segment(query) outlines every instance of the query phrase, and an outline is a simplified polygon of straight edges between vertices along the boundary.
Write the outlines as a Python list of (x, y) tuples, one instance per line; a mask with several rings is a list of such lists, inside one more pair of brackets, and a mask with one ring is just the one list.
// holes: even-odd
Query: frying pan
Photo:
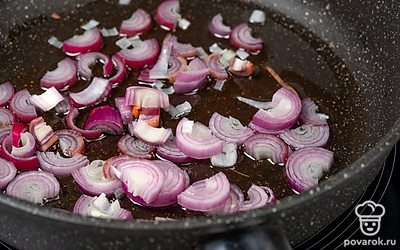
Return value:
[[(305, 88), (306, 94), (316, 87), (321, 96), (314, 95), (322, 103), (329, 106), (324, 97), (334, 98), (337, 104), (330, 106), (340, 130), (335, 139), (344, 141), (337, 149), (342, 157), (341, 164), (346, 166), (315, 188), (299, 195), (286, 197), (273, 205), (250, 211), (230, 215), (211, 217), (201, 217), (169, 222), (151, 222), (139, 221), (127, 222), (111, 221), (94, 218), (86, 218), (48, 207), (41, 207), (0, 194), (0, 239), (20, 249), (114, 249), (137, 248), (151, 249), (168, 248), (193, 248), (214, 237), (218, 238), (226, 235), (257, 236), (261, 243), (269, 237), (282, 244), (278, 248), (287, 246), (281, 236), (285, 234), (290, 244), (295, 245), (315, 233), (343, 213), (361, 194), (379, 171), (387, 155), (400, 136), (400, 121), (398, 111), (400, 107), (400, 71), (397, 61), (400, 56), (398, 43), (400, 26), (400, 4), (397, 0), (387, 1), (364, 0), (359, 1), (331, 0), (327, 1), (309, 0), (257, 0), (230, 4), (223, 9), (227, 14), (247, 16), (247, 6), (264, 8), (275, 23), (289, 30), (314, 50), (322, 60), (327, 62), (339, 83), (324, 82), (321, 75), (315, 86)], [(92, 1), (39, 1), (3, 0), (0, 4), (0, 33), (1, 55), (12, 55), (21, 49), (13, 44), (31, 26), (40, 25), (52, 12), (67, 13)], [(205, 11), (205, 6), (219, 1), (181, 1), (182, 9), (193, 13)], [(4, 82), (18, 70), (3, 64), (0, 81)], [(298, 72), (310, 72), (314, 70), (307, 61), (299, 60), (295, 62)], [(290, 79), (291, 73), (284, 73), (287, 65), (276, 60), (277, 69), (285, 79)], [(28, 54), (14, 59), (19, 63), (34, 63), (35, 58), (30, 58)], [(265, 42), (271, 38), (260, 29), (260, 33)], [(152, 1), (145, 1), (150, 5), (157, 5)]]

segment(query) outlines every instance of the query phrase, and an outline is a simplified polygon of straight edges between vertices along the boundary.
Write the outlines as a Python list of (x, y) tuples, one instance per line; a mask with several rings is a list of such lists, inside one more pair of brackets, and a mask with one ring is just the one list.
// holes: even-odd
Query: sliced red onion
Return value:
[[(177, 202), (177, 197), (185, 188), (186, 175), (185, 171), (184, 171), (174, 164), (170, 162), (157, 160), (153, 162), (161, 167), (165, 175), (165, 180), (162, 188), (156, 200), (148, 204), (138, 197), (132, 195), (131, 193), (127, 192), (128, 197), (133, 201), (147, 207), (163, 207), (171, 205)], [(126, 189), (126, 185), (124, 188)]]
[(130, 105), (145, 108), (165, 108), (169, 107), (169, 99), (168, 95), (158, 90), (150, 88), (137, 86), (127, 87), (125, 96), (126, 98), (126, 105)]
[(327, 144), (329, 137), (329, 128), (327, 125), (323, 126), (316, 126), (305, 124), (294, 129), (285, 131), (278, 136), (283, 139), (287, 144), (297, 150), (301, 148), (310, 147), (323, 147)]
[(112, 169), (113, 169), (119, 164), (127, 160), (133, 159), (131, 157), (124, 155), (119, 155), (110, 158), (104, 163), (103, 168), (103, 174), (106, 179), (111, 179), (116, 178), (116, 177)]
[(11, 111), (5, 108), (1, 108), (0, 106), (0, 126), (3, 125), (10, 125), (14, 124), (15, 120), (15, 118)]
[(122, 120), (124, 124), (128, 124), (129, 122), (133, 121), (133, 117), (132, 112), (133, 106), (129, 105), (126, 105), (126, 98), (124, 97), (117, 97), (119, 98), (115, 98), (115, 104), (120, 114)]
[(184, 57), (178, 56), (171, 56), (169, 59), (169, 64), (168, 62), (169, 67), (168, 71), (169, 77), (169, 81), (170, 83), (174, 83), (179, 72), (186, 71), (187, 69), (187, 61)]
[(178, 21), (178, 27), (182, 29), (183, 30), (187, 30), (191, 24), (192, 23), (188, 20), (184, 18), (180, 18)]
[(122, 161), (118, 161), (113, 170), (115, 174), (123, 183), (123, 189), (125, 187), (126, 192), (128, 196), (137, 196), (147, 203), (155, 201), (160, 193), (165, 181), (165, 175), (163, 169), (155, 163), (151, 161), (142, 159), (132, 159)]
[(35, 107), (29, 103), (29, 99), (31, 95), (27, 89), (23, 89), (14, 94), (10, 102), (10, 108), (18, 119), (24, 122), (28, 123), (34, 119), (37, 118), (37, 115)]
[(8, 103), (14, 94), (14, 88), (9, 81), (4, 83), (0, 84), (0, 107), (2, 107), (8, 104)]
[(234, 184), (230, 184), (230, 195), (228, 199), (225, 203), (218, 207), (212, 210), (207, 212), (208, 214), (219, 215), (236, 213), (244, 201), (244, 195), (242, 191), (238, 186)]
[(70, 103), (74, 106), (79, 108), (80, 107), (86, 107), (94, 105), (100, 102), (106, 97), (108, 96), (111, 91), (112, 87), (108, 80), (96, 77), (95, 77), (87, 88), (80, 92), (76, 93), (70, 93)]
[(238, 156), (237, 151), (237, 144), (233, 143), (225, 143), (223, 147), (223, 150), (221, 154), (215, 155), (211, 157), (211, 162), (212, 166), (219, 167), (231, 167), (235, 165), (237, 161)]
[(59, 195), (60, 185), (56, 178), (50, 173), (42, 171), (31, 171), (22, 173), (15, 177), (9, 184), (6, 190), (6, 193), (11, 196), (28, 201), (33, 203), (42, 204), (44, 203), (45, 199), (55, 198)]
[(21, 134), (27, 131), (28, 129), (28, 125), (24, 124), (26, 123), (15, 122), (12, 127), (12, 145), (16, 147), (19, 147), (20, 143)]
[(207, 64), (207, 65), (210, 69), (210, 73), (209, 73), (212, 78), (217, 79), (224, 80), (228, 79), (229, 76), (226, 70), (218, 61), (220, 57), (220, 55), (218, 54), (212, 54), (203, 59)]
[(55, 106), (55, 108), (54, 108), (57, 114), (63, 114), (65, 115), (69, 113), (67, 112), (69, 112), (71, 108), (71, 104), (70, 103), (69, 98), (64, 98), (64, 100), (60, 102), (60, 103)]
[(211, 33), (215, 36), (219, 38), (229, 38), (230, 34), (232, 30), (231, 28), (223, 23), (223, 18), (221, 14), (222, 13), (219, 13), (213, 17), (210, 24), (208, 26)]
[(39, 152), (38, 150), (37, 154), (39, 161), (40, 168), (45, 171), (47, 171), (56, 175), (68, 175), (72, 173), (72, 172), (89, 164), (89, 160), (86, 156), (77, 154), (70, 158), (64, 158), (57, 153), (49, 152)]
[(76, 35), (70, 38), (63, 42), (63, 50), (67, 55), (74, 56), (80, 54), (81, 54), (92, 51), (99, 51), (102, 45), (102, 38), (100, 30), (98, 28), (94, 28), (84, 32), (82, 35)]
[(117, 189), (121, 187), (121, 181), (118, 179), (105, 179), (103, 172), (103, 166), (105, 162), (101, 160), (95, 160), (88, 165), (84, 167), (78, 169), (73, 172), (72, 171), (72, 175), (78, 188), (84, 193), (88, 195), (94, 196), (99, 195), (103, 193), (108, 196), (112, 196)]
[(203, 47), (197, 47), (195, 48), (198, 52), (198, 57), (201, 59), (203, 59), (208, 56), (208, 54), (204, 49)]
[(243, 23), (238, 25), (233, 28), (230, 36), (230, 40), (233, 45), (237, 48), (242, 48), (247, 50), (251, 52), (255, 52), (261, 50), (263, 46), (263, 42), (261, 38), (255, 38), (251, 35), (252, 30), (248, 25), (247, 23)]
[(183, 72), (179, 72), (175, 82), (174, 83), (174, 88), (176, 93), (187, 93), (195, 90), (201, 88), (204, 84), (206, 78), (210, 71), (207, 65), (199, 58), (195, 58), (190, 62), (188, 66), (188, 70)]
[(86, 130), (101, 130), (103, 133), (111, 135), (118, 135), (124, 132), (123, 122), (118, 111), (114, 107), (110, 106), (102, 106), (92, 110), (90, 114), (87, 119), (83, 128)]
[(163, 144), (167, 141), (171, 134), (171, 130), (163, 128), (155, 128), (149, 125), (144, 121), (140, 119), (139, 119), (134, 129), (134, 135), (141, 140), (146, 143), (157, 146)]
[(110, 37), (117, 36), (119, 33), (118, 29), (114, 27), (112, 28), (108, 28), (110, 29), (103, 28), (100, 30), (103, 37)]
[(265, 129), (261, 127), (254, 124), (255, 123), (250, 122), (248, 125), (248, 127), (252, 129), (254, 131), (259, 134), (265, 134), (278, 135), (286, 131), (286, 129), (284, 130), (271, 130)]
[(289, 152), (288, 146), (283, 142), (283, 140), (273, 135), (265, 134), (255, 134), (244, 141), (244, 148), (245, 152), (257, 160), (266, 159), (270, 159), (274, 163), (285, 163), (287, 159)]
[[(12, 125), (0, 125), (0, 144), (1, 144), (2, 141), (4, 137), (12, 133)], [(0, 145), (0, 149), (1, 149), (1, 145)]]
[(189, 186), (185, 191), (178, 195), (178, 204), (188, 209), (195, 211), (200, 211), (205, 212), (213, 210), (219, 207), (224, 204), (228, 199), (230, 195), (230, 184), (227, 178), (223, 172), (220, 172), (207, 179), (198, 181)]
[(80, 28), (84, 29), (85, 30), (89, 30), (98, 26), (99, 24), (100, 23), (96, 20), (92, 19), (90, 20), (85, 24), (80, 26)]
[(296, 122), (299, 116), (301, 109), (301, 102), (297, 94), (290, 90), (286, 88), (282, 87), (274, 94), (271, 103), (274, 107), (268, 110), (260, 109), (253, 117), (252, 122), (256, 125), (265, 129), (272, 130), (282, 130), (287, 129), (293, 126)]
[(67, 122), (67, 126), (71, 129), (78, 133), (79, 133), (83, 136), (88, 139), (94, 139), (98, 138), (102, 135), (102, 131), (99, 129), (87, 130), (78, 128), (75, 124), (74, 120), (78, 117), (79, 113), (78, 109), (74, 107), (72, 107), (66, 118)]
[(172, 49), (172, 43), (170, 42), (164, 42), (162, 46), (162, 48), (160, 54), (156, 63), (149, 72), (149, 75), (151, 79), (167, 79), (169, 78), (168, 69), (168, 64)]
[(159, 126), (160, 116), (161, 115), (148, 115), (140, 114), (138, 119), (144, 121), (148, 125), (152, 127), (157, 128)]
[(39, 95), (31, 95), (29, 98), (29, 102), (33, 105), (45, 112), (50, 110), (54, 108), (58, 104), (62, 101), (64, 100), (64, 98), (57, 90), (54, 86), (45, 91), (43, 94)]
[(192, 161), (194, 159), (190, 157), (182, 153), (182, 152), (176, 145), (175, 140), (167, 140), (164, 144), (160, 145), (157, 149), (157, 155), (163, 159), (169, 160), (173, 162), (179, 163), (183, 163)]
[(17, 157), (11, 154), (12, 148), (13, 147), (12, 140), (12, 135), (8, 135), (3, 138), (3, 139), (1, 143), (1, 157), (13, 163), (14, 163), (15, 167), (20, 171), (24, 171), (36, 169), (37, 168), (39, 164), (38, 157), (36, 156), (27, 157), (25, 158)]
[(151, 153), (155, 151), (155, 150), (154, 146), (145, 143), (129, 135), (125, 135), (119, 140), (118, 145), (118, 149), (121, 154), (129, 156), (134, 158), (141, 159), (151, 159), (152, 157)]
[(51, 127), (46, 124), (46, 123), (41, 116), (31, 121), (30, 125), (29, 126), (29, 132), (34, 136), (36, 143), (37, 148), (42, 151), (45, 151), (56, 143), (57, 143), (59, 138), (58, 137), (53, 131)]
[(175, 36), (168, 33), (165, 37), (163, 43), (169, 42), (172, 43), (172, 55), (179, 56), (187, 58), (191, 58), (196, 56), (199, 54), (198, 53), (197, 49), (190, 44), (188, 43), (182, 43), (178, 42), (178, 38)]
[(173, 105), (170, 105), (168, 113), (170, 114), (172, 119), (178, 119), (189, 114), (192, 110), (192, 106), (191, 106), (190, 102), (186, 101), (185, 102), (178, 105), (174, 107)]
[(247, 195), (249, 199), (240, 204), (238, 211), (246, 211), (262, 207), (277, 200), (277, 199), (273, 192), (270, 188), (263, 186), (258, 186), (254, 184), (253, 183), (247, 192)]
[(138, 78), (139, 84), (145, 84), (151, 86), (152, 86), (159, 80), (150, 78), (150, 71), (154, 65), (148, 65), (146, 68), (141, 71), (139, 76)]
[(109, 79), (108, 79), (110, 83), (114, 84), (114, 85), (118, 83), (124, 79), (126, 73), (126, 69), (125, 62), (115, 55), (113, 55), (111, 59), (111, 60), (113, 63), (114, 68), (118, 71), (117, 72), (114, 76)]
[(239, 147), (246, 139), (254, 134), (253, 130), (247, 127), (242, 125), (238, 119), (231, 117), (228, 118), (223, 116), (216, 112), (212, 116), (209, 121), (209, 127), (213, 134), (217, 137), (226, 142), (236, 143)]
[(228, 49), (224, 49), (219, 53), (218, 54), (222, 55), (221, 56), (218, 61), (223, 67), (228, 68), (229, 66), (236, 56), (236, 53), (232, 50)]
[(22, 145), (19, 147), (12, 146), (11, 154), (15, 157), (24, 158), (32, 157), (35, 154), (36, 150), (36, 146), (35, 139), (31, 133), (27, 132), (21, 134), (19, 145), (20, 144)]
[(302, 124), (321, 125), (327, 125), (326, 117), (321, 115), (317, 113), (318, 107), (310, 98), (305, 98), (301, 100), (302, 106), (302, 107), (299, 119)]
[(4, 190), (6, 188), (10, 181), (12, 181), (16, 175), (17, 171), (13, 163), (1, 158), (0, 159), (0, 190)]
[(250, 54), (248, 53), (243, 49), (239, 49), (237, 50), (236, 51), (236, 55), (242, 60), (243, 60), (247, 59)]
[(51, 37), (46, 41), (49, 43), (49, 44), (59, 49), (61, 49), (63, 46), (63, 42), (58, 39), (57, 37), (53, 36)]
[(69, 58), (66, 58), (57, 63), (57, 68), (52, 71), (47, 71), (47, 73), (41, 78), (40, 83), (41, 88), (50, 88), (54, 86), (56, 89), (61, 90), (74, 84), (77, 80), (77, 62)]
[(138, 46), (132, 49), (124, 49), (118, 52), (117, 54), (126, 64), (132, 68), (140, 68), (144, 66), (152, 63), (156, 61), (158, 57), (159, 51), (160, 50), (159, 45), (156, 39), (152, 38), (147, 40), (142, 41)]
[(249, 76), (254, 73), (255, 68), (253, 63), (247, 60), (242, 60), (238, 58), (234, 58), (231, 62), (229, 66), (229, 71), (233, 74), (237, 76), (241, 76), (245, 77)]
[(79, 154), (83, 154), (85, 147), (84, 140), (81, 134), (78, 133), (72, 130), (68, 130), (67, 129), (63, 130), (59, 130), (54, 133), (59, 137), (59, 146), (61, 150), (65, 156), (72, 157), (75, 155)]
[(100, 218), (120, 220), (133, 220), (132, 213), (125, 209), (121, 208), (118, 200), (112, 201), (114, 202), (109, 202), (105, 194), (102, 194), (98, 197), (91, 197), (86, 195), (82, 195), (75, 204), (73, 212), (84, 216), (88, 216)]
[(286, 178), (289, 184), (294, 190), (298, 192), (302, 192), (311, 188), (318, 184), (318, 180), (322, 177), (323, 173), (329, 170), (333, 164), (334, 158), (333, 152), (326, 149), (314, 147), (304, 148), (294, 152), (290, 155), (287, 162), (285, 166), (286, 172)]
[(77, 63), (78, 69), (78, 74), (85, 80), (90, 80), (93, 74), (90, 68), (91, 66), (95, 65), (98, 60), (102, 63), (103, 63), (103, 72), (104, 76), (108, 76), (111, 72), (113, 67), (112, 63), (107, 55), (104, 54), (99, 52), (90, 52), (77, 56), (78, 64)]
[(151, 16), (147, 12), (140, 8), (139, 7), (132, 15), (129, 19), (123, 21), (120, 28), (120, 33), (121, 35), (130, 36), (134, 36), (138, 34), (142, 33), (149, 29), (151, 25)]
[(238, 96), (237, 98), (239, 101), (249, 105), (250, 106), (259, 109), (269, 109), (273, 107), (274, 106), (270, 103), (272, 102), (265, 101), (261, 101), (248, 98), (242, 97), (243, 96)]
[(165, 0), (165, 1), (158, 5), (156, 15), (156, 20), (160, 25), (163, 29), (170, 30), (174, 30), (177, 22), (180, 17), (179, 13), (180, 9), (179, 0)]
[(176, 144), (179, 149), (186, 155), (196, 159), (205, 159), (210, 158), (214, 155), (220, 154), (223, 149), (223, 141), (218, 138), (212, 134), (211, 130), (207, 127), (199, 122), (194, 123), (186, 118), (182, 118), (182, 119), (178, 124), (176, 131)]

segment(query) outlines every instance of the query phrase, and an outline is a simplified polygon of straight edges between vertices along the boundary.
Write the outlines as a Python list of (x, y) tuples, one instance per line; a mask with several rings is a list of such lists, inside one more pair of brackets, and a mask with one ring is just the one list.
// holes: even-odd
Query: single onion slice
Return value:
[(65, 130), (59, 130), (54, 133), (59, 137), (59, 147), (64, 155), (69, 157), (73, 157), (75, 155), (83, 154), (84, 152), (85, 147), (84, 140), (81, 134), (76, 132), (73, 130), (63, 129)]
[(124, 79), (126, 73), (126, 69), (125, 62), (115, 55), (113, 55), (111, 59), (112, 62), (114, 67), (117, 71), (117, 73), (112, 77), (108, 79), (110, 83), (114, 84), (114, 85), (118, 83)]
[(270, 130), (284, 130), (289, 128), (293, 126), (296, 122), (299, 116), (301, 109), (301, 101), (297, 94), (287, 88), (282, 87), (274, 93), (271, 104), (275, 106), (268, 110), (258, 109), (260, 110), (252, 117), (252, 123), (262, 128)]
[(238, 119), (231, 117), (228, 118), (223, 116), (216, 112), (212, 116), (209, 121), (209, 127), (215, 136), (226, 142), (236, 143), (239, 147), (246, 139), (254, 134), (253, 130), (247, 127), (242, 125)]
[(57, 90), (54, 86), (53, 86), (40, 95), (31, 95), (29, 98), (29, 102), (33, 105), (45, 112), (50, 110), (57, 106), (60, 102), (64, 100), (64, 98)]
[(102, 53), (98, 52), (90, 52), (83, 54), (76, 57), (78, 61), (77, 68), (78, 66), (78, 74), (85, 80), (90, 80), (93, 74), (92, 75), (92, 70), (89, 68), (94, 65), (95, 65), (98, 60), (102, 63), (103, 63), (103, 76), (107, 76), (112, 73), (111, 72), (113, 67), (113, 65), (111, 61), (108, 56)]
[(289, 154), (289, 150), (287, 145), (285, 144), (283, 140), (273, 135), (265, 134), (255, 134), (244, 141), (244, 148), (245, 152), (251, 156), (256, 160), (269, 159), (274, 163), (285, 163)]
[(101, 102), (104, 98), (108, 96), (111, 91), (112, 87), (112, 83), (111, 85), (108, 80), (96, 77), (95, 77), (87, 88), (80, 92), (76, 93), (70, 93), (69, 95), (70, 99), (70, 103), (74, 106), (78, 108), (81, 107), (86, 107), (94, 105), (99, 102)]
[(12, 181), (16, 175), (17, 171), (17, 170), (13, 163), (1, 158), (0, 159), (0, 190), (4, 190), (6, 188), (10, 181)]
[(327, 125), (326, 117), (322, 116), (317, 113), (318, 107), (310, 98), (305, 98), (301, 100), (302, 106), (301, 112), (299, 116), (299, 119), (302, 124), (321, 125)]
[(89, 160), (86, 156), (77, 154), (70, 158), (64, 158), (57, 153), (49, 152), (39, 152), (38, 150), (37, 154), (39, 161), (40, 168), (45, 171), (47, 171), (56, 175), (68, 175), (72, 173), (72, 172), (89, 164)]
[(129, 19), (123, 21), (120, 28), (120, 35), (131, 37), (144, 32), (150, 28), (152, 20), (150, 14), (149, 14), (145, 11), (139, 7), (132, 15)]
[(69, 128), (74, 131), (81, 134), (83, 136), (88, 139), (94, 139), (98, 138), (102, 135), (102, 131), (99, 129), (89, 130), (81, 129), (76, 126), (74, 120), (78, 117), (79, 113), (78, 109), (74, 107), (72, 107), (66, 118), (68, 128)]
[(24, 122), (28, 123), (37, 117), (35, 106), (29, 103), (29, 99), (31, 95), (27, 89), (23, 89), (14, 94), (10, 102), (10, 108), (18, 119)]
[(172, 49), (172, 43), (170, 42), (164, 42), (159, 56), (157, 61), (150, 71), (149, 72), (149, 77), (152, 79), (167, 79), (169, 78), (168, 69), (168, 64)]
[(221, 54), (211, 54), (209, 55), (203, 59), (205, 61), (207, 65), (210, 69), (210, 76), (215, 79), (225, 80), (229, 78), (229, 76), (224, 66), (221, 65), (218, 61), (221, 56), (219, 55)]
[(15, 122), (12, 127), (12, 145), (16, 147), (19, 147), (20, 143), (21, 134), (27, 131), (28, 129), (28, 125), (24, 124), (26, 123)]
[(169, 107), (169, 99), (168, 95), (159, 90), (146, 87), (135, 86), (131, 86), (126, 89), (126, 95), (125, 93), (126, 101), (126, 105), (136, 106), (143, 108), (165, 108)]
[(99, 195), (103, 193), (108, 196), (112, 196), (117, 189), (121, 187), (121, 181), (118, 179), (105, 179), (103, 172), (103, 166), (105, 162), (101, 160), (95, 160), (88, 165), (84, 167), (78, 169), (72, 172), (72, 175), (78, 188), (84, 193), (88, 195), (94, 196)]
[(86, 130), (101, 130), (104, 134), (117, 135), (122, 134), (124, 131), (123, 122), (118, 111), (114, 107), (110, 106), (102, 106), (92, 110), (90, 114), (87, 119), (83, 128)]
[(221, 154), (215, 155), (211, 157), (211, 162), (212, 166), (219, 167), (231, 167), (235, 165), (237, 161), (238, 156), (237, 151), (237, 144), (233, 143), (224, 143), (223, 150)]
[(36, 169), (38, 167), (39, 163), (38, 158), (36, 155), (29, 157), (23, 158), (14, 156), (11, 153), (13, 145), (12, 144), (12, 135), (8, 135), (3, 138), (3, 139), (1, 143), (1, 157), (13, 163), (14, 163), (15, 167), (20, 171), (24, 171)]
[(323, 148), (311, 147), (307, 148), (304, 148), (294, 152), (290, 155), (285, 166), (286, 172), (286, 178), (289, 184), (294, 190), (298, 192), (302, 192), (307, 190), (317, 185), (318, 184), (318, 180), (322, 177), (323, 173), (329, 170), (333, 164), (334, 158), (333, 152)]
[(316, 126), (305, 124), (294, 129), (286, 131), (279, 135), (280, 138), (284, 140), (287, 144), (297, 150), (301, 148), (310, 147), (323, 147), (327, 144), (329, 137), (329, 126), (325, 125), (326, 126)]
[(170, 129), (160, 128), (155, 128), (147, 124), (147, 122), (143, 121), (144, 120), (139, 119), (135, 127), (133, 132), (135, 136), (144, 142), (155, 146), (161, 145), (165, 143), (168, 139), (172, 133)]
[(157, 155), (163, 159), (169, 160), (173, 162), (179, 163), (183, 163), (192, 161), (194, 159), (184, 154), (176, 145), (175, 140), (168, 140), (163, 144), (157, 147)]
[(56, 114), (61, 115), (59, 114), (67, 115), (71, 108), (71, 104), (70, 103), (69, 98), (64, 98), (64, 100), (60, 102), (60, 103), (56, 105), (54, 109), (56, 112)]
[(178, 123), (176, 131), (176, 144), (179, 149), (186, 155), (196, 159), (206, 159), (221, 153), (223, 149), (223, 141), (218, 138), (212, 134), (211, 130), (207, 127), (199, 122), (195, 122), (191, 121), (186, 118), (182, 118), (182, 120)]
[(253, 183), (249, 189), (248, 188), (247, 195), (249, 199), (240, 204), (238, 211), (246, 211), (262, 207), (277, 200), (276, 196), (275, 195), (272, 190), (268, 187), (262, 186), (258, 186), (254, 184)]
[(170, 30), (174, 30), (176, 26), (177, 21), (180, 16), (179, 12), (180, 10), (179, 0), (165, 0), (165, 1), (158, 5), (156, 15), (156, 20), (160, 25), (163, 29)]
[(147, 40), (142, 41), (138, 46), (132, 49), (124, 49), (118, 52), (117, 54), (129, 67), (134, 68), (140, 68), (144, 66), (152, 63), (156, 61), (158, 57), (159, 51), (160, 50), (159, 45), (156, 39), (152, 38)]
[(125, 209), (121, 208), (118, 200), (112, 201), (114, 202), (109, 202), (105, 194), (102, 194), (98, 197), (92, 197), (85, 195), (81, 195), (75, 204), (73, 211), (75, 214), (79, 214), (83, 216), (88, 216), (100, 218), (120, 220), (133, 220), (132, 213)]
[(172, 43), (172, 55), (179, 56), (186, 58), (190, 58), (194, 57), (198, 55), (198, 50), (190, 44), (188, 43), (182, 43), (178, 42), (178, 38), (175, 36), (168, 33), (165, 37), (163, 41), (163, 43), (169, 42)]
[(247, 60), (242, 60), (236, 57), (230, 62), (228, 71), (237, 76), (239, 76), (246, 77), (252, 75), (255, 69), (255, 67), (253, 63)]
[(208, 27), (209, 27), (209, 31), (215, 36), (219, 38), (229, 38), (230, 34), (232, 30), (231, 28), (223, 23), (223, 18), (221, 14), (222, 13), (219, 13), (213, 17)]
[(14, 88), (10, 82), (6, 82), (1, 84), (0, 85), (0, 107), (2, 107), (8, 104), (8, 103), (14, 94)]
[(50, 126), (48, 126), (42, 117), (40, 117), (31, 121), (30, 125), (29, 126), (29, 132), (34, 136), (36, 143), (37, 148), (42, 151), (45, 151), (56, 143), (57, 143), (59, 138), (58, 137), (54, 132)]
[(263, 46), (263, 42), (261, 38), (255, 38), (251, 35), (252, 30), (248, 25), (247, 23), (243, 23), (234, 27), (230, 35), (230, 40), (233, 45), (237, 48), (242, 48), (247, 50), (251, 52), (255, 52), (261, 50)]
[[(177, 197), (185, 188), (186, 177), (187, 173), (171, 162), (157, 160), (153, 162), (158, 165), (163, 171), (165, 175), (164, 183), (160, 192), (156, 200), (150, 203), (146, 203), (140, 198), (131, 194), (131, 193), (127, 192), (127, 196), (133, 201), (147, 207), (163, 207), (171, 205), (177, 202)], [(126, 189), (126, 185), (124, 185), (123, 188)]]
[(132, 159), (131, 157), (124, 155), (120, 155), (109, 158), (104, 164), (103, 167), (103, 174), (106, 179), (110, 179), (117, 178), (112, 170), (113, 169), (119, 164), (124, 161)]
[(127, 134), (120, 139), (118, 143), (118, 149), (121, 154), (129, 156), (133, 158), (142, 159), (151, 159), (152, 157), (151, 153), (155, 151), (155, 150), (154, 146), (145, 143)]
[(63, 51), (68, 55), (74, 56), (77, 55), (85, 53), (91, 51), (96, 51), (100, 50), (103, 41), (102, 40), (102, 36), (100, 30), (97, 28), (93, 28), (91, 29), (86, 31), (81, 35), (75, 35), (72, 37), (63, 42)]
[(115, 174), (122, 182), (125, 187), (126, 192), (128, 196), (137, 196), (147, 203), (150, 203), (156, 200), (164, 184), (165, 179), (165, 175), (163, 170), (158, 165), (151, 161), (143, 159), (135, 159), (131, 158), (131, 159), (123, 161), (118, 161), (113, 170)]
[(185, 191), (178, 195), (178, 204), (188, 209), (195, 211), (200, 211), (205, 212), (213, 210), (219, 207), (224, 204), (228, 199), (230, 195), (230, 184), (227, 178), (223, 172), (220, 172), (207, 179), (198, 181), (189, 186)]
[(32, 157), (35, 154), (36, 150), (36, 146), (35, 139), (31, 133), (27, 132), (23, 133), (21, 133), (20, 142), (18, 143), (22, 145), (19, 147), (12, 146), (11, 154), (15, 157), (24, 158)]
[(218, 207), (212, 210), (207, 212), (208, 214), (217, 215), (229, 214), (236, 213), (244, 201), (244, 195), (242, 191), (238, 186), (234, 184), (230, 184), (230, 193), (229, 197), (225, 203)]
[(48, 71), (40, 80), (40, 84), (41, 88), (50, 88), (54, 86), (56, 89), (61, 90), (74, 84), (77, 80), (77, 62), (69, 58), (66, 58), (58, 62), (57, 68), (52, 71)]
[[(8, 135), (11, 134), (12, 134), (12, 127), (14, 126), (10, 125), (0, 125), (0, 142), (2, 142), (3, 138)], [(0, 144), (0, 148), (1, 150), (1, 146)], [(12, 143), (11, 144), (12, 146)]]
[(206, 78), (210, 71), (209, 67), (199, 58), (195, 58), (189, 63), (187, 71), (179, 72), (175, 82), (174, 83), (174, 88), (176, 93), (187, 93), (195, 90), (201, 88), (204, 84)]
[(5, 108), (0, 107), (0, 126), (3, 125), (10, 125), (14, 124), (15, 120), (15, 118), (11, 111)]
[(132, 112), (133, 106), (130, 105), (126, 105), (126, 98), (124, 97), (118, 97), (116, 98), (115, 99), (115, 105), (117, 108), (120, 114), (122, 120), (124, 124), (128, 124), (129, 122), (133, 121), (133, 117)]
[(170, 83), (174, 83), (179, 73), (187, 70), (187, 61), (184, 57), (178, 56), (170, 56), (168, 64), (169, 66), (168, 72), (169, 76), (169, 81)]
[(9, 184), (6, 190), (6, 193), (11, 196), (28, 201), (33, 203), (42, 204), (47, 199), (58, 197), (60, 189), (60, 185), (56, 178), (50, 173), (42, 171), (30, 171), (28, 172), (22, 173), (15, 177)]

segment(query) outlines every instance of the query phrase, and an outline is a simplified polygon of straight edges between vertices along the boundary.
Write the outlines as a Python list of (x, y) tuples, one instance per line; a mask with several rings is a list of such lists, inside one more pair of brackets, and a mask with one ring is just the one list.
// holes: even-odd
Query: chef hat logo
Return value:
[(359, 218), (360, 224), (360, 228), (363, 233), (368, 236), (373, 236), (377, 234), (379, 232), (380, 228), (381, 217), (385, 214), (385, 209), (383, 206), (372, 201), (365, 201), (364, 203), (357, 205), (356, 210), (355, 209), (356, 214)]

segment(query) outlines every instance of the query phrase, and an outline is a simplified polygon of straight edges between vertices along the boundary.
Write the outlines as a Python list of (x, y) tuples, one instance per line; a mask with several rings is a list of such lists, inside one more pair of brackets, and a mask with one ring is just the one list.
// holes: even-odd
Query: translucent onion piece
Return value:
[(155, 128), (149, 125), (144, 121), (140, 119), (139, 119), (135, 127), (133, 132), (135, 136), (144, 142), (156, 146), (164, 144), (168, 139), (170, 136), (172, 132), (170, 130), (163, 128)]
[(237, 76), (241, 76), (245, 77), (249, 76), (254, 73), (255, 68), (254, 64), (251, 62), (247, 60), (242, 60), (238, 58), (234, 58), (231, 62), (229, 66), (229, 71), (233, 74)]
[(212, 156), (211, 159), (212, 166), (219, 167), (231, 167), (235, 165), (237, 161), (238, 156), (237, 151), (237, 145), (234, 143), (225, 143), (223, 149), (222, 153), (217, 155)]
[(130, 105), (145, 108), (165, 108), (169, 107), (169, 99), (168, 95), (158, 90), (146, 87), (134, 86), (127, 88), (125, 96), (126, 98), (126, 105)]
[(168, 79), (169, 77), (168, 70), (168, 66), (169, 60), (172, 50), (172, 43), (170, 42), (164, 42), (159, 56), (157, 61), (153, 67), (149, 72), (149, 77), (152, 79)]
[(64, 100), (64, 98), (57, 90), (53, 85), (52, 87), (48, 89), (43, 93), (40, 95), (31, 95), (29, 99), (29, 102), (33, 105), (45, 112), (50, 110), (57, 106), (60, 102)]

